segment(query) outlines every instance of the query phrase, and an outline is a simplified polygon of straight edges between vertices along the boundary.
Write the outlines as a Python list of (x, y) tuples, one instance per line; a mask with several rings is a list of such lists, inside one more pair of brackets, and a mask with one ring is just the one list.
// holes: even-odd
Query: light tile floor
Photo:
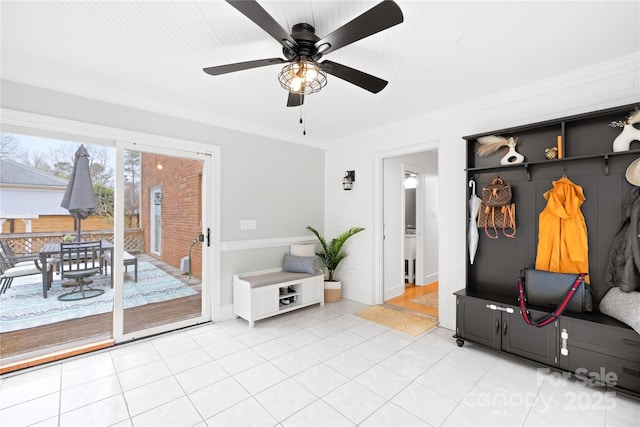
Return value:
[(451, 329), (437, 328), (417, 338), (361, 319), (352, 314), (364, 305), (344, 300), (324, 307), (316, 306), (257, 322), (255, 329), (249, 329), (246, 321), (240, 319), (195, 327), (135, 342), (1, 378), (0, 387), (0, 425), (5, 426), (323, 426), (460, 426), (640, 426), (640, 402), (620, 394), (587, 385), (470, 344), (457, 348)]

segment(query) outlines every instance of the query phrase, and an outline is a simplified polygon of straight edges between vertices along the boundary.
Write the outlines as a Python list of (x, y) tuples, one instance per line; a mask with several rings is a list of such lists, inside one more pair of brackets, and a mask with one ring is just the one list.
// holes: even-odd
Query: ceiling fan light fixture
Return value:
[(284, 66), (278, 76), (279, 81), (282, 87), (291, 93), (302, 94), (309, 94), (317, 92), (327, 84), (326, 73), (318, 65), (318, 64), (309, 58), (305, 57), (299, 57)]

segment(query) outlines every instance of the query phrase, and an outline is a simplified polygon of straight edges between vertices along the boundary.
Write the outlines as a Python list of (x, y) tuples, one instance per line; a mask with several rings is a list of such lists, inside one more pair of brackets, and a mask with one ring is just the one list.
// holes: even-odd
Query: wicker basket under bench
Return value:
[(243, 318), (249, 322), (249, 327), (253, 327), (255, 321), (318, 303), (322, 306), (324, 305), (324, 273), (319, 270), (314, 274), (296, 273), (286, 272), (279, 268), (270, 269), (233, 275), (234, 316)]

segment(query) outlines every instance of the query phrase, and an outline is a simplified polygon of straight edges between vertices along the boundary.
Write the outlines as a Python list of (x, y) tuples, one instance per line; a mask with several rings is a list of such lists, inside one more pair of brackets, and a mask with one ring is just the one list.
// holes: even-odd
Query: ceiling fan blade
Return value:
[(291, 49), (298, 46), (297, 42), (292, 38), (288, 31), (283, 28), (273, 17), (254, 0), (226, 0), (229, 4), (248, 18), (265, 31), (281, 44), (285, 47)]
[(243, 62), (209, 67), (203, 69), (204, 72), (211, 75), (219, 75), (254, 68), (271, 65), (284, 63), (289, 62), (281, 58), (269, 58), (265, 59)]
[(336, 50), (357, 41), (403, 22), (403, 15), (399, 6), (391, 0), (387, 0), (380, 3), (318, 41), (314, 44), (323, 55)]
[(304, 94), (300, 94), (290, 93), (289, 94), (287, 102), (287, 107), (292, 107), (301, 106), (304, 102)]
[(319, 64), (325, 72), (362, 88), (373, 93), (377, 93), (384, 89), (388, 83), (387, 81), (363, 72), (332, 61), (326, 60)]

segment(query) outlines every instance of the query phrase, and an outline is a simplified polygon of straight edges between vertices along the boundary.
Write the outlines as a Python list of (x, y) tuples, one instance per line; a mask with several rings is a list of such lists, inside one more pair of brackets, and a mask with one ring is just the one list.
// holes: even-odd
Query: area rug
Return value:
[[(62, 280), (54, 280), (47, 298), (43, 298), (41, 276), (33, 275), (15, 279), (6, 293), (0, 296), (0, 333), (15, 331), (113, 311), (113, 290), (108, 276), (94, 276), (93, 288), (104, 289), (104, 294), (93, 298), (76, 301), (58, 301), (58, 296), (71, 290), (61, 286)], [(127, 275), (124, 284), (124, 309), (198, 294), (195, 290), (148, 262), (140, 262), (138, 268), (138, 282), (134, 283), (132, 274)]]
[(438, 325), (438, 321), (432, 318), (389, 308), (381, 305), (376, 305), (361, 310), (355, 314), (360, 317), (399, 331), (415, 336), (418, 336), (430, 330)]
[(434, 289), (434, 291), (427, 293), (415, 298), (411, 299), (410, 302), (428, 307), (434, 308), (438, 309), (438, 291)]

